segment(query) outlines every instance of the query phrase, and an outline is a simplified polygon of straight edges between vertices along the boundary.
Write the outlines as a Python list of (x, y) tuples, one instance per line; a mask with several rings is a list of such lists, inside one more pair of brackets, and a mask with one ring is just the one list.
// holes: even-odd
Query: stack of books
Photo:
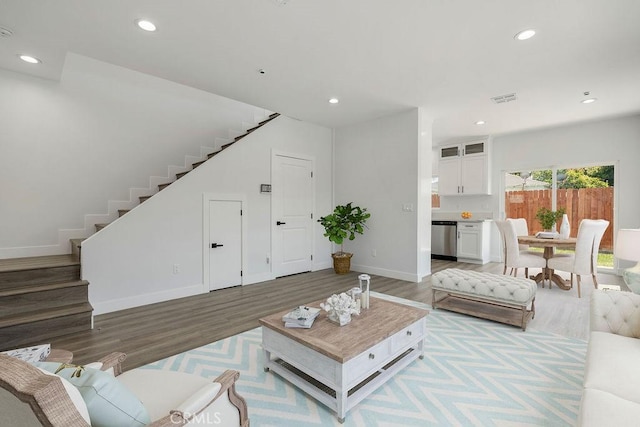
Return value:
[(306, 306), (300, 306), (283, 316), (282, 320), (285, 322), (285, 327), (290, 328), (310, 328), (316, 318), (320, 314), (320, 309)]

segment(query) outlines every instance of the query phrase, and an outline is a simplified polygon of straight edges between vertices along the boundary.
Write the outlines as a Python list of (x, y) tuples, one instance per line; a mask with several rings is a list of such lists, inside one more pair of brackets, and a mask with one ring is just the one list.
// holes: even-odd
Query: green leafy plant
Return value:
[(352, 202), (347, 203), (349, 204), (336, 206), (332, 214), (320, 218), (319, 222), (324, 226), (325, 230), (324, 236), (329, 238), (330, 241), (340, 245), (340, 252), (337, 254), (343, 254), (343, 243), (344, 239), (354, 240), (357, 234), (363, 234), (365, 223), (372, 215), (366, 210), (356, 206), (352, 206)]
[(563, 214), (565, 213), (565, 209), (561, 208), (556, 211), (552, 211), (545, 207), (542, 207), (537, 210), (536, 217), (540, 223), (544, 230), (551, 230), (558, 220), (562, 218)]

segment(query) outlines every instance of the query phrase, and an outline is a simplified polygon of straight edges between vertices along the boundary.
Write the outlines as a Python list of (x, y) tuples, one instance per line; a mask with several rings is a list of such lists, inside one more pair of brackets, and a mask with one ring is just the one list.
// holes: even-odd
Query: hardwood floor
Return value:
[[(327, 297), (334, 293), (345, 291), (358, 285), (357, 272), (352, 272), (346, 275), (337, 275), (331, 269), (290, 276), (258, 284), (219, 290), (205, 294), (96, 316), (93, 330), (51, 339), (52, 347), (69, 350), (74, 353), (74, 362), (80, 364), (93, 361), (113, 351), (127, 352), (128, 357), (124, 364), (124, 369), (130, 369), (258, 327), (258, 319), (268, 314)], [(529, 329), (544, 330), (586, 340), (588, 329), (588, 311), (591, 282), (585, 278), (583, 282), (583, 297), (579, 300), (575, 290), (563, 291), (557, 288), (538, 288), (536, 303), (536, 317), (529, 324)], [(371, 290), (429, 304), (431, 300), (430, 278), (420, 283), (408, 282), (371, 275)], [(501, 274), (503, 264), (491, 263), (482, 266), (470, 264), (433, 260), (432, 273), (447, 268), (462, 268)], [(623, 283), (619, 277), (600, 274), (598, 278), (601, 283), (618, 284)]]

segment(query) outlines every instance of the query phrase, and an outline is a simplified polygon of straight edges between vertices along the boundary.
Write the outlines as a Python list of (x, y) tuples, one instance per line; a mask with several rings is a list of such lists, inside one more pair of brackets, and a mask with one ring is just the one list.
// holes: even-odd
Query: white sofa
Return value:
[(637, 425), (640, 421), (640, 295), (628, 292), (594, 290), (591, 300), (590, 327), (590, 335), (585, 366), (584, 386), (578, 422), (582, 426), (626, 426)]

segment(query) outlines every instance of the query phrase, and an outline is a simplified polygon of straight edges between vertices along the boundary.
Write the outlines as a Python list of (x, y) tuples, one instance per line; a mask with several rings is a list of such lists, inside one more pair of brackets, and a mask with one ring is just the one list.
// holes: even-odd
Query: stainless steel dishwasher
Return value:
[(432, 221), (431, 232), (432, 239), (431, 258), (436, 259), (450, 260), (457, 261), (457, 221), (436, 221)]

